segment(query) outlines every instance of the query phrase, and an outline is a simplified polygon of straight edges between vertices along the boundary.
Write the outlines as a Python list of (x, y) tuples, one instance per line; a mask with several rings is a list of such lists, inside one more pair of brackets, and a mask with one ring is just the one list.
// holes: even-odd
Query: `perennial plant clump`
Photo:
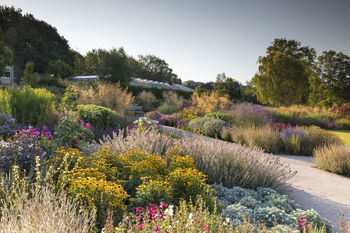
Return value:
[(207, 136), (212, 137), (220, 137), (220, 133), (223, 127), (225, 126), (226, 122), (222, 120), (210, 117), (200, 117), (192, 120), (188, 123), (188, 128), (193, 132)]
[(15, 119), (4, 113), (0, 113), (0, 139), (1, 137), (5, 137), (9, 134), (13, 133), (15, 125)]

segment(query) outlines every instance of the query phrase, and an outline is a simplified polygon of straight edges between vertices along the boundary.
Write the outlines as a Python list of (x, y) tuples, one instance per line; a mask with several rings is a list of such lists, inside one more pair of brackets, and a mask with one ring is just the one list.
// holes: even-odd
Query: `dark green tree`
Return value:
[(350, 57), (346, 55), (341, 52), (338, 53), (332, 50), (328, 51), (324, 51), (322, 55), (318, 57), (318, 61), (315, 67), (315, 73), (312, 79), (311, 85), (312, 89), (310, 96), (310, 102), (313, 104), (330, 105), (334, 102), (339, 104), (350, 101)]
[(0, 24), (3, 30), (4, 36), (4, 41), (13, 52), (14, 56), (13, 64), (21, 70), (23, 70), (27, 62), (31, 61), (35, 63), (35, 72), (44, 73), (48, 70), (48, 65), (50, 61), (60, 59), (71, 66), (74, 66), (74, 57), (70, 50), (67, 40), (58, 34), (57, 29), (45, 22), (37, 19), (31, 14), (22, 14), (21, 9), (15, 9), (14, 7), (0, 6)]
[(100, 68), (98, 68), (98, 74), (101, 78), (114, 83), (119, 82), (123, 85), (127, 85), (130, 81), (131, 75), (130, 69), (128, 63), (128, 58), (123, 48), (119, 48), (117, 51), (117, 49), (113, 49), (109, 51), (105, 51), (101, 52), (101, 56), (102, 62)]
[(98, 50), (94, 49), (87, 53), (84, 59), (85, 63), (85, 74), (88, 75), (95, 75), (98, 73), (98, 69), (101, 67), (102, 61), (102, 54), (106, 53), (106, 51), (99, 49)]
[(73, 75), (73, 69), (67, 64), (63, 61), (59, 59), (58, 60), (49, 62), (48, 71), (49, 74), (53, 74), (56, 76), (54, 77), (64, 78), (68, 77), (72, 75)]
[(11, 50), (6, 46), (3, 40), (3, 36), (1, 28), (0, 29), (0, 76), (3, 75), (5, 66), (11, 64), (13, 59), (13, 54)]
[(83, 56), (78, 52), (74, 50), (71, 50), (74, 55), (74, 75), (86, 75), (86, 65), (84, 56)]
[(151, 80), (173, 84), (174, 83), (181, 83), (181, 79), (177, 76), (169, 66), (169, 64), (164, 60), (160, 58), (153, 55), (145, 55), (147, 56), (140, 55), (138, 60), (131, 58), (129, 59), (129, 63), (132, 73), (132, 75), (138, 78), (146, 79)]
[(223, 74), (218, 74), (216, 78), (216, 82), (214, 84), (214, 89), (218, 91), (222, 90), (226, 90), (222, 93), (227, 93), (230, 98), (231, 99), (235, 99), (237, 100), (242, 98), (241, 88), (241, 84), (237, 81), (230, 77), (227, 77), (225, 73), (221, 73)]
[(260, 59), (259, 74), (255, 75), (252, 81), (256, 88), (256, 94), (259, 101), (264, 104), (269, 104), (277, 106), (303, 103), (303, 98), (307, 90), (308, 84), (308, 75), (303, 64), (293, 57), (277, 51)]

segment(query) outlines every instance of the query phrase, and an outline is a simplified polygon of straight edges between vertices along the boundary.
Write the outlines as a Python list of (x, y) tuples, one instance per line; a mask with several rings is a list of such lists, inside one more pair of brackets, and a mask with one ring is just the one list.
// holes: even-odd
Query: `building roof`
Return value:
[(167, 83), (156, 81), (144, 79), (136, 78), (132, 78), (131, 82), (130, 80), (130, 85), (137, 86), (150, 87), (154, 87), (162, 89), (164, 88), (165, 89), (180, 90), (187, 91), (194, 91), (194, 90), (190, 88), (180, 84), (175, 84), (169, 85), (171, 84)]

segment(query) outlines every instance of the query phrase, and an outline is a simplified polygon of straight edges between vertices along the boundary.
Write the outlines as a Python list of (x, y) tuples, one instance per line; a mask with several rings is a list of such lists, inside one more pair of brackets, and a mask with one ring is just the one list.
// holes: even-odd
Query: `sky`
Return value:
[(266, 49), (275, 38), (284, 38), (297, 40), (308, 46), (315, 48), (319, 54), (326, 50), (342, 51), (345, 55), (350, 55), (350, 0), (223, 0), (101, 0), (97, 1), (77, 0), (0, 0), (1, 5), (13, 6), (22, 9), (24, 13), (31, 13), (36, 18), (47, 22), (57, 28), (58, 32), (68, 40), (70, 47), (84, 54), (94, 48), (110, 49), (124, 47), (126, 53), (133, 56), (152, 54), (164, 59), (178, 76), (184, 81), (191, 80), (205, 82), (215, 81), (217, 73), (223, 73), (243, 83), (251, 79), (257, 71), (257, 58), (265, 54)]

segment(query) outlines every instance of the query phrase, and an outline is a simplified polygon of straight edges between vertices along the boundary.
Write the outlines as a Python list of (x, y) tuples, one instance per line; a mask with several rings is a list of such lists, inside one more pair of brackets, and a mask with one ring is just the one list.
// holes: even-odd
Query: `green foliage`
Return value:
[(77, 106), (78, 93), (75, 90), (72, 86), (68, 86), (66, 89), (66, 91), (64, 94), (63, 98), (61, 99), (60, 108), (65, 111), (70, 110), (71, 110), (75, 111)]
[(163, 94), (163, 98), (164, 100), (158, 109), (158, 111), (164, 114), (171, 114), (177, 112), (182, 106), (182, 98), (179, 97), (176, 92), (169, 91), (171, 92), (166, 92)]
[(73, 73), (73, 69), (66, 63), (60, 59), (59, 59), (55, 61), (50, 61), (48, 67), (48, 71), (47, 71), (49, 74), (53, 74), (55, 77), (64, 78), (71, 76)]
[(223, 91), (223, 95), (227, 94), (230, 98), (231, 100), (236, 99), (242, 99), (241, 84), (237, 81), (230, 77), (226, 77), (225, 73), (221, 73), (223, 74), (218, 74), (216, 78), (216, 82), (214, 84), (214, 89), (218, 91)]
[(7, 96), (7, 100), (2, 103), (3, 106), (0, 109), (5, 108), (9, 110), (8, 114), (12, 115), (19, 123), (30, 125), (45, 125), (49, 116), (53, 112), (54, 95), (48, 91), (44, 89), (35, 89), (28, 87), (23, 88), (25, 89), (21, 89), (13, 88), (3, 92), (4, 95)]
[(307, 93), (308, 79), (308, 75), (303, 64), (296, 59), (280, 52), (276, 52), (260, 59), (259, 74), (256, 74), (252, 80), (256, 88), (257, 99), (264, 104), (269, 104), (279, 106), (303, 103)]
[[(318, 57), (318, 61), (315, 70), (315, 76), (313, 80), (313, 84), (315, 90), (312, 102), (315, 104), (325, 102), (326, 104), (330, 100), (339, 104), (344, 103), (350, 101), (350, 96), (349, 92), (350, 88), (350, 82), (349, 78), (350, 74), (350, 57), (346, 55), (341, 52), (338, 53), (332, 50), (328, 51), (324, 51), (322, 55)], [(317, 93), (317, 90), (321, 90), (322, 91)]]
[(7, 89), (0, 89), (0, 113), (5, 113), (9, 114), (11, 113), (10, 100), (9, 102), (10, 98), (10, 95)]
[(58, 124), (55, 129), (55, 138), (57, 142), (58, 146), (75, 147), (83, 147), (87, 145), (94, 137), (94, 135), (92, 131), (87, 127), (81, 124), (80, 124), (73, 119), (67, 116), (61, 118)]
[(225, 126), (226, 122), (222, 120), (213, 118), (211, 117), (201, 117), (191, 120), (188, 124), (188, 128), (193, 132), (205, 135), (211, 137), (220, 137), (220, 133), (223, 127)]
[(78, 105), (77, 107), (77, 111), (79, 118), (80, 119), (91, 124), (95, 127), (101, 129), (105, 129), (110, 127), (113, 128), (121, 128), (125, 123), (121, 117), (115, 112), (108, 108), (107, 108), (100, 106), (89, 104), (91, 105)]
[(128, 61), (133, 75), (138, 78), (146, 79), (173, 84), (174, 83), (181, 83), (181, 79), (175, 74), (174, 74), (172, 69), (171, 69), (166, 61), (153, 55), (148, 55), (144, 56), (140, 55), (138, 60), (133, 59), (135, 58), (130, 57)]
[(35, 71), (34, 73), (34, 63), (32, 62), (27, 62), (25, 66), (24, 73), (22, 79), (23, 84), (32, 86), (33, 87), (37, 86), (37, 85), (39, 81), (38, 75)]
[(0, 6), (0, 24), (3, 30), (4, 36), (4, 40), (8, 47), (12, 49), (14, 54), (14, 65), (22, 71), (28, 61), (32, 61), (35, 65), (35, 72), (41, 73), (45, 73), (48, 68), (49, 61), (54, 61), (60, 59), (69, 65), (73, 65), (73, 56), (69, 48), (68, 41), (63, 37), (58, 34), (57, 29), (50, 25), (44, 21), (36, 19), (32, 14), (23, 14), (20, 9), (15, 9), (14, 7)]
[(10, 65), (13, 59), (13, 54), (11, 50), (4, 44), (3, 37), (3, 33), (1, 27), (0, 30), (0, 76), (4, 73), (4, 69), (6, 65)]
[[(156, 98), (158, 101), (163, 100), (165, 93), (170, 91), (167, 89), (162, 89), (155, 87), (149, 87), (135, 86), (131, 86), (131, 85), (127, 87), (129, 91), (132, 92), (133, 96), (137, 96), (142, 92), (144, 91), (153, 93)], [(189, 91), (177, 90), (170, 90), (173, 92), (177, 93), (178, 96), (183, 98), (186, 99), (190, 99), (193, 92)]]
[(99, 75), (101, 78), (113, 83), (117, 83), (118, 82), (123, 85), (127, 85), (129, 83), (131, 74), (130, 69), (127, 63), (127, 56), (123, 48), (119, 48), (117, 51), (117, 49), (113, 49), (109, 51), (103, 51), (101, 54), (101, 59), (102, 61), (100, 66), (97, 71)]
[(136, 98), (137, 103), (143, 107), (143, 111), (147, 112), (155, 110), (157, 106), (158, 102), (158, 101), (155, 96), (152, 92), (142, 91)]
[(232, 114), (220, 112), (211, 112), (213, 113), (209, 113), (205, 115), (205, 117), (209, 117), (219, 119), (229, 123), (233, 123), (234, 119), (234, 116)]

